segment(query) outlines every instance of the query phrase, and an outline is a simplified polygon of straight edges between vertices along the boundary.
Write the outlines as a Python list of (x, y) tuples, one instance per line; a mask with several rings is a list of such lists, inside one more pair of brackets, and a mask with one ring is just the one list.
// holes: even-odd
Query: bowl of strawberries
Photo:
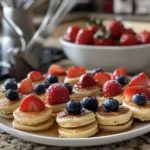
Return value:
[(80, 28), (75, 25), (68, 27), (68, 28), (64, 36), (59, 39), (60, 43), (64, 51), (68, 58), (74, 62), (74, 64), (84, 66), (89, 69), (98, 67), (103, 68), (107, 71), (111, 71), (120, 66), (124, 66), (128, 72), (132, 73), (136, 73), (142, 71), (150, 62), (149, 56), (150, 54), (150, 32), (144, 31), (138, 34), (131, 28), (125, 28), (121, 22), (117, 21), (113, 21), (105, 26), (102, 23), (98, 24), (92, 22), (88, 27), (84, 28)]

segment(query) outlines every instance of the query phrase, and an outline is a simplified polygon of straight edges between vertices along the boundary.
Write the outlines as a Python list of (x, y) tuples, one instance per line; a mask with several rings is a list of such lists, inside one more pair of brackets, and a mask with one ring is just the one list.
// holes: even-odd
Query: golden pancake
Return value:
[(98, 123), (102, 125), (116, 125), (123, 124), (127, 122), (131, 119), (132, 115), (132, 111), (127, 107), (123, 106), (120, 106), (118, 111), (116, 112), (109, 111), (105, 111), (104, 106), (99, 106), (98, 110), (96, 111), (96, 115)]
[(46, 107), (44, 110), (36, 112), (21, 112), (19, 109), (19, 108), (14, 111), (13, 114), (14, 117), (16, 121), (22, 124), (31, 125), (35, 125), (43, 122), (49, 119), (50, 117), (51, 119), (52, 114), (52, 110), (50, 108)]
[(95, 121), (96, 120), (95, 115), (92, 111), (82, 109), (81, 112), (81, 114), (77, 115), (72, 114), (68, 114), (68, 112), (66, 110), (57, 114), (56, 121), (59, 125), (59, 126), (67, 128), (72, 128), (86, 125), (91, 123)]
[(58, 76), (58, 82), (64, 82), (64, 80), (66, 76), (65, 75), (63, 76)]
[(81, 101), (82, 101), (82, 100), (85, 96), (77, 94), (78, 93), (74, 93), (70, 94), (69, 98), (70, 96), (70, 100)]
[(74, 85), (78, 83), (80, 77), (68, 78), (67, 76), (64, 81), (64, 83), (68, 83), (72, 85)]
[(4, 114), (0, 113), (0, 116), (7, 119), (13, 119), (14, 118), (12, 113), (10, 114)]
[(99, 128), (98, 129), (98, 124), (96, 121), (92, 123), (84, 126), (71, 129), (70, 127), (70, 129), (68, 128), (59, 127), (58, 130), (59, 134), (61, 137), (72, 138), (86, 138), (94, 135), (98, 132)]
[(45, 82), (46, 80), (47, 79), (43, 79), (38, 81), (32, 82), (33, 87), (37, 85), (37, 84), (41, 84)]
[(12, 124), (14, 128), (21, 130), (28, 131), (41, 131), (49, 129), (52, 125), (53, 125), (54, 121), (51, 117), (50, 119), (44, 122), (34, 125), (30, 125), (20, 124), (22, 123), (15, 121), (17, 120), (13, 120)]

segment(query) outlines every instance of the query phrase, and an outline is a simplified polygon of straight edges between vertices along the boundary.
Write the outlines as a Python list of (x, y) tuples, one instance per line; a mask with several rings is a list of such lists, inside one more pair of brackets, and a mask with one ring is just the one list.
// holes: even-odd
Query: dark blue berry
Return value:
[(72, 86), (68, 83), (63, 83), (63, 86), (65, 86), (70, 94), (72, 93)]
[(47, 78), (48, 82), (51, 83), (57, 83), (59, 79), (58, 78), (56, 75), (49, 75)]
[(96, 98), (91, 96), (90, 96), (83, 98), (82, 103), (83, 108), (93, 111), (96, 111), (98, 107), (98, 102)]
[(100, 72), (104, 72), (102, 69), (98, 68), (97, 68), (93, 70), (92, 73), (93, 77), (96, 73)]
[(49, 86), (52, 84), (50, 83), (46, 81), (45, 80), (44, 85), (46, 89), (50, 87)]
[(7, 99), (11, 101), (18, 100), (19, 99), (19, 95), (17, 91), (16, 90), (12, 90), (11, 89), (7, 90), (7, 91), (5, 95)]
[(73, 101), (69, 101), (66, 106), (66, 109), (69, 114), (75, 114), (76, 115), (81, 113), (82, 106), (80, 102)]
[(34, 88), (34, 90), (36, 94), (40, 94), (45, 93), (45, 88), (44, 84), (37, 84)]
[(17, 90), (17, 82), (16, 81), (12, 79), (9, 79), (5, 81), (4, 86), (6, 90), (6, 91), (10, 89), (13, 90)]
[(147, 100), (147, 98), (144, 94), (140, 93), (138, 94), (136, 94), (132, 96), (132, 102), (133, 102), (138, 105), (141, 106), (146, 104)]
[(119, 75), (115, 77), (116, 78), (114, 79), (122, 85), (126, 84), (127, 82), (125, 77), (121, 75)]
[(116, 99), (110, 98), (106, 99), (104, 102), (104, 106), (105, 110), (110, 111), (114, 111), (114, 112), (118, 111), (119, 107), (119, 103)]

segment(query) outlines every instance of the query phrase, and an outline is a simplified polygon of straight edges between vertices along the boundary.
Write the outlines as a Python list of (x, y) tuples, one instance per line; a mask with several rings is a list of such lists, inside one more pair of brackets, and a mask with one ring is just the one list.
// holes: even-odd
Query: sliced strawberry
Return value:
[(65, 103), (69, 101), (69, 93), (66, 87), (63, 86), (63, 84), (57, 83), (56, 84), (52, 84), (48, 89), (46, 93), (46, 99), (48, 104), (53, 105), (58, 104)]
[(68, 69), (68, 73), (67, 74), (68, 78), (72, 78), (81, 76), (82, 75), (86, 72), (86, 69), (83, 67), (78, 66), (74, 66)]
[(24, 94), (28, 94), (32, 92), (33, 90), (32, 80), (28, 78), (27, 78), (23, 80), (22, 80), (19, 86), (18, 91), (20, 93)]
[(19, 109), (21, 110), (19, 111), (26, 112), (35, 112), (43, 110), (45, 107), (45, 103), (38, 97), (34, 94), (30, 94), (32, 95), (29, 95), (23, 99), (22, 103), (21, 104)]
[(80, 86), (84, 88), (85, 87), (96, 85), (96, 83), (92, 76), (89, 74), (83, 74), (80, 78), (78, 84)]
[(134, 87), (129, 87), (125, 89), (124, 94), (126, 103), (127, 102), (133, 101), (132, 100), (132, 96), (136, 94), (141, 93), (145, 94), (147, 97), (149, 101), (150, 99), (150, 90), (142, 86), (132, 86)]
[(112, 97), (115, 96), (121, 92), (122, 88), (121, 84), (119, 83), (115, 80), (110, 80), (106, 82), (103, 87), (103, 92), (104, 96), (108, 97)]
[(103, 87), (104, 83), (112, 78), (111, 77), (108, 73), (103, 72), (99, 72), (94, 75), (94, 79), (100, 87)]
[(127, 73), (124, 67), (119, 67), (121, 68), (118, 68), (114, 71), (112, 75), (112, 79), (115, 79), (116, 76), (121, 75), (125, 77), (127, 76)]
[(39, 81), (45, 78), (43, 76), (41, 73), (42, 72), (34, 71), (33, 71), (31, 72), (27, 75), (29, 79), (30, 78), (33, 82)]
[(58, 65), (51, 65), (48, 70), (48, 73), (46, 74), (51, 74), (59, 76), (66, 75), (66, 72), (64, 68)]
[(128, 87), (137, 86), (141, 86), (148, 87), (148, 78), (146, 74), (145, 73), (142, 73), (138, 74), (135, 78), (131, 80), (128, 86)]

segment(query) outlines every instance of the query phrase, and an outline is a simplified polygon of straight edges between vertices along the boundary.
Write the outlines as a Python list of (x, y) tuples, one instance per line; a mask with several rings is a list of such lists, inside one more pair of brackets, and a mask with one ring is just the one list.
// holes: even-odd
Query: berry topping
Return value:
[(93, 33), (93, 35), (97, 32), (98, 28), (98, 26), (94, 24), (93, 24), (89, 26), (88, 29), (89, 30)]
[(34, 94), (30, 94), (32, 95), (29, 95), (23, 99), (22, 103), (21, 104), (19, 109), (21, 110), (19, 111), (26, 112), (35, 112), (43, 110), (45, 107), (45, 103), (38, 97)]
[(7, 90), (11, 89), (12, 90), (17, 90), (17, 82), (16, 81), (12, 79), (10, 79), (6, 80), (6, 82), (4, 84), (5, 89)]
[(98, 107), (98, 101), (95, 97), (89, 96), (84, 98), (83, 97), (82, 104), (83, 108), (93, 111), (96, 111)]
[(106, 83), (105, 82), (111, 79), (111, 76), (107, 73), (101, 72), (99, 72), (95, 74), (94, 77), (93, 77), (97, 84), (101, 87), (104, 87), (102, 86)]
[(7, 99), (11, 101), (18, 100), (19, 99), (19, 95), (17, 91), (9, 89), (9, 91), (8, 89), (5, 95)]
[(141, 73), (139, 74), (133, 79), (131, 81), (128, 86), (128, 87), (137, 86), (141, 86), (148, 87), (148, 78), (146, 74), (145, 73)]
[(150, 100), (150, 90), (142, 86), (132, 86), (134, 87), (129, 87), (125, 89), (124, 93), (125, 99), (125, 101), (130, 102), (132, 101), (132, 96), (139, 93), (144, 93), (142, 94), (146, 95), (147, 99)]
[(79, 77), (85, 73), (86, 73), (86, 69), (84, 67), (74, 66), (68, 69), (67, 77), (70, 78)]
[(80, 86), (84, 88), (85, 87), (96, 85), (96, 83), (92, 76), (89, 74), (83, 74), (80, 78), (78, 84)]
[(140, 93), (138, 94), (136, 94), (132, 96), (132, 102), (133, 102), (138, 105), (141, 106), (146, 104), (147, 100), (147, 98), (144, 94)]
[(64, 68), (58, 65), (51, 65), (48, 70), (48, 73), (46, 74), (51, 74), (59, 76), (66, 75), (66, 72)]
[(119, 41), (121, 46), (125, 46), (136, 45), (137, 39), (136, 41), (136, 37), (132, 34), (123, 34), (120, 38), (120, 40)]
[(116, 99), (110, 98), (109, 98), (105, 100), (104, 103), (104, 107), (106, 111), (111, 111), (115, 112), (118, 111), (119, 107), (119, 103)]
[(51, 83), (57, 83), (59, 79), (58, 78), (56, 75), (50, 74), (52, 75), (48, 75), (47, 79), (49, 83), (53, 84)]
[(92, 73), (93, 77), (96, 73), (100, 72), (104, 72), (101, 68), (97, 68), (93, 70), (92, 69)]
[(23, 80), (22, 80), (19, 86), (18, 91), (20, 93), (24, 94), (28, 94), (32, 92), (33, 90), (32, 80), (28, 78), (27, 78)]
[(69, 114), (73, 114), (77, 115), (80, 114), (82, 107), (81, 103), (79, 102), (73, 101), (69, 101), (66, 106), (66, 109)]
[(150, 32), (146, 31), (141, 32), (138, 36), (138, 41), (142, 44), (149, 44), (150, 42)]
[(27, 74), (28, 78), (30, 78), (32, 81), (33, 82), (39, 81), (45, 78), (43, 76), (41, 73), (42, 72), (35, 71), (30, 72), (28, 75)]
[(52, 84), (48, 89), (46, 93), (46, 97), (47, 103), (51, 105), (64, 103), (69, 101), (69, 93), (66, 87), (65, 88), (62, 84), (58, 83), (56, 84)]
[(119, 75), (115, 77), (115, 80), (122, 85), (126, 84), (127, 82), (125, 77), (121, 75)]
[(72, 86), (68, 83), (63, 83), (63, 87), (64, 85), (67, 89), (70, 95), (71, 93), (72, 95)]
[(36, 86), (35, 84), (34, 91), (36, 94), (40, 94), (45, 93), (45, 88), (44, 84), (37, 84)]
[(50, 87), (49, 86), (52, 84), (50, 83), (46, 81), (45, 80), (44, 85), (46, 89)]
[(115, 80), (110, 80), (106, 82), (103, 87), (103, 92), (104, 96), (108, 97), (112, 97), (115, 96), (121, 92), (122, 88), (121, 84), (119, 83)]
[(121, 75), (125, 77), (127, 76), (127, 75), (126, 71), (124, 67), (119, 67), (121, 68), (118, 68), (114, 71), (112, 75), (112, 79), (115, 79), (116, 76)]

